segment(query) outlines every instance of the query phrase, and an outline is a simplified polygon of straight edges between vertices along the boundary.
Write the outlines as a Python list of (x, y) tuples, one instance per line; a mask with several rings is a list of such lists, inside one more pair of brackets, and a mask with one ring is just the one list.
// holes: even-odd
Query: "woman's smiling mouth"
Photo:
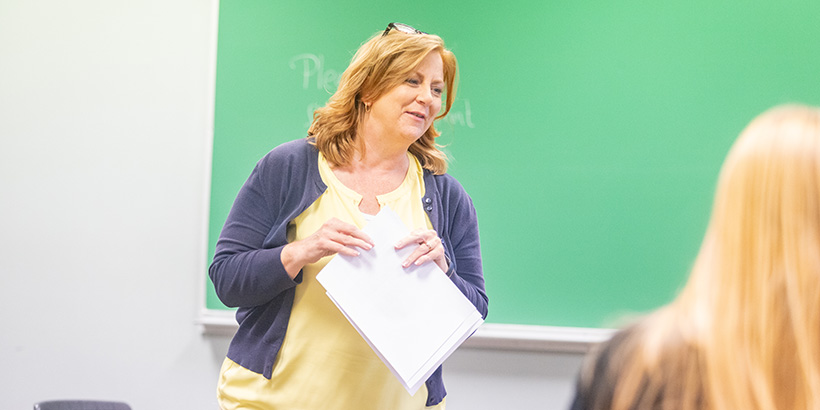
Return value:
[(420, 112), (408, 111), (406, 113), (416, 117), (423, 120), (426, 119), (426, 116)]

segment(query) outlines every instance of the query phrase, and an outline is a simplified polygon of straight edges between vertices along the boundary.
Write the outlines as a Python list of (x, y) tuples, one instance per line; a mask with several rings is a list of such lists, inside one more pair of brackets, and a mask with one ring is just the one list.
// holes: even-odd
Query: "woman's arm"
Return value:
[(445, 247), (449, 246), (454, 260), (449, 263), (448, 275), (465, 296), (470, 300), (485, 319), (488, 313), (488, 297), (486, 293), (481, 256), (477, 215), (470, 198), (465, 192), (456, 204), (451, 203), (450, 207), (457, 206), (450, 210), (452, 217), (449, 226), (449, 238), (443, 238)]
[[(447, 275), (482, 315), (485, 320), (488, 312), (488, 299), (485, 289), (479, 235), (478, 219), (472, 200), (458, 181), (448, 174), (434, 176), (426, 175), (426, 187), (431, 193), (424, 200), (433, 222), (435, 228), (439, 233), (444, 248), (448, 266)], [(435, 196), (431, 190), (435, 190)]]
[[(302, 278), (289, 276), (282, 263), (280, 255), (286, 243), (286, 221), (277, 220), (274, 214), (281, 205), (274, 202), (269, 192), (270, 180), (274, 174), (267, 157), (258, 163), (245, 183), (238, 193), (218, 240), (214, 258), (209, 270), (209, 275), (214, 284), (217, 295), (227, 307), (248, 307), (260, 305), (268, 302), (287, 289), (294, 287)], [(267, 237), (277, 230), (281, 230), (280, 241), (273, 241), (265, 247)]]

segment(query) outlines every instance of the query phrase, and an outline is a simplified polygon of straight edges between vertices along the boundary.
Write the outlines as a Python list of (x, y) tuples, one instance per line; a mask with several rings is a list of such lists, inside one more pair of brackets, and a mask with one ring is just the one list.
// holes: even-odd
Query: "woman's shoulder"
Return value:
[(310, 143), (307, 137), (282, 143), (271, 150), (256, 162), (256, 171), (271, 176), (270, 173), (282, 175), (284, 170), (291, 170), (303, 169), (308, 172), (316, 167), (318, 173), (318, 149)]
[(304, 161), (313, 158), (317, 158), (318, 150), (311, 142), (308, 138), (302, 138), (293, 140), (280, 144), (271, 150), (263, 157), (261, 161)]
[(425, 174), (435, 183), (436, 189), (441, 193), (442, 197), (453, 198), (453, 197), (469, 199), (469, 195), (463, 185), (453, 176), (447, 173), (441, 174), (432, 174), (429, 170), (425, 170)]
[[(633, 404), (631, 408), (702, 408), (703, 392), (701, 382), (702, 371), (700, 357), (696, 343), (684, 337), (677, 323), (662, 323), (670, 319), (662, 310), (614, 334), (612, 338), (595, 348), (588, 357), (580, 373), (576, 399), (572, 409), (609, 409), (616, 393), (620, 396), (619, 401), (626, 400)], [(695, 406), (681, 406), (682, 399)]]
[(635, 345), (634, 340), (636, 329), (634, 325), (616, 332), (607, 340), (593, 347), (585, 359), (577, 381), (575, 398), (570, 406), (571, 410), (594, 410), (607, 409), (611, 407), (617, 382), (619, 378), (622, 364), (634, 359), (632, 355)]
[(592, 349), (587, 359), (587, 365), (586, 372), (597, 377), (602, 377), (609, 373), (614, 369), (617, 373), (618, 362), (626, 356), (631, 355), (636, 346), (637, 326), (633, 326), (617, 331), (607, 340), (601, 343)]
[(311, 144), (307, 138), (303, 138), (284, 143), (274, 148), (258, 160), (253, 173), (259, 179), (263, 180), (266, 184), (290, 186), (295, 183), (302, 184), (313, 178), (318, 178), (318, 150)]

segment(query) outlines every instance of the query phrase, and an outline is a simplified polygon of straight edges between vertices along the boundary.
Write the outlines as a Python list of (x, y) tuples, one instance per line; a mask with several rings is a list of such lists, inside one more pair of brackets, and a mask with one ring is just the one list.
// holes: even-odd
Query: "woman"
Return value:
[(444, 408), (445, 391), (439, 367), (414, 396), (410, 396), (327, 296), (315, 276), (335, 253), (354, 256), (374, 245), (361, 228), (384, 206), (390, 206), (411, 230), (411, 234), (396, 244), (396, 248), (415, 248), (403, 265), (436, 263), (486, 318), (487, 302), (482, 271), (476, 214), (469, 196), (455, 179), (446, 174), (446, 156), (436, 147), (433, 121), (447, 114), (455, 97), (456, 60), (440, 38), (394, 22), (361, 46), (341, 78), (339, 88), (324, 107), (316, 111), (307, 138), (283, 144), (261, 159), (238, 195), (222, 231), (209, 272), (219, 298), (228, 306), (237, 307), (238, 330), (231, 343), (221, 373), (217, 396), (223, 409), (399, 409)]
[(713, 410), (820, 409), (820, 319), (820, 108), (793, 105), (777, 107), (760, 115), (742, 133), (728, 155), (720, 175), (711, 220), (687, 285), (674, 302), (616, 335), (599, 349), (583, 369), (573, 409), (709, 409)]

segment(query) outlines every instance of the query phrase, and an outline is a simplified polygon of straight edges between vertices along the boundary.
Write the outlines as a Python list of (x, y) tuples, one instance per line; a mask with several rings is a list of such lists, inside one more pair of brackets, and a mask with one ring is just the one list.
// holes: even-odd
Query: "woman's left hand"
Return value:
[(401, 249), (415, 244), (417, 247), (401, 265), (408, 268), (411, 264), (418, 265), (431, 261), (435, 262), (443, 272), (447, 272), (448, 268), (443, 245), (435, 230), (418, 229), (413, 231), (406, 237), (400, 240), (395, 246), (396, 249)]

